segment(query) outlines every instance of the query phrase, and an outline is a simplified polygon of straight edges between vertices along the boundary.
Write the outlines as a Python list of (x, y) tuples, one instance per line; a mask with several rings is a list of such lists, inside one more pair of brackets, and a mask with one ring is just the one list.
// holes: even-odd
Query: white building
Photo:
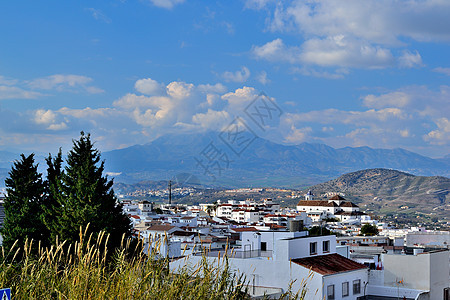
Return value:
[(367, 289), (369, 294), (378, 296), (384, 299), (413, 299), (436, 300), (449, 299), (450, 295), (449, 264), (449, 250), (442, 250), (423, 253), (417, 252), (413, 255), (385, 254), (381, 255), (382, 270), (370, 270), (369, 283)]
[[(314, 237), (300, 236), (289, 238), (279, 238), (275, 235), (300, 235), (305, 233), (257, 232), (247, 232), (242, 235), (244, 245), (251, 243), (252, 252), (262, 248), (256, 245), (266, 238), (268, 242), (271, 235), (271, 242), (266, 244), (266, 248), (271, 244), (274, 250), (272, 256), (267, 256), (243, 255), (242, 258), (230, 257), (228, 262), (234, 272), (245, 275), (249, 283), (249, 292), (255, 297), (257, 292), (261, 295), (278, 289), (284, 292), (288, 290), (291, 283), (293, 293), (304, 288), (306, 289), (306, 299), (316, 300), (329, 299), (344, 299), (355, 300), (363, 295), (363, 286), (368, 282), (368, 272), (365, 266), (346, 258), (336, 253), (336, 243), (335, 236), (326, 236)], [(202, 256), (189, 256), (184, 259), (176, 260), (169, 265), (172, 270), (177, 270), (185, 264), (195, 265), (202, 261)], [(217, 257), (217, 253), (212, 253), (208, 260), (212, 265), (217, 265), (224, 261)], [(279, 296), (279, 294), (272, 294), (272, 296)]]
[(367, 219), (367, 218), (362, 217), (367, 215), (359, 210), (359, 206), (351, 202), (347, 201), (342, 197), (338, 195), (333, 196), (327, 200), (312, 200), (312, 193), (305, 194), (305, 200), (300, 200), (297, 205), (297, 210), (306, 212), (309, 217), (314, 221), (319, 221), (328, 218), (338, 218), (342, 222), (347, 222), (356, 221), (360, 222), (362, 218)]

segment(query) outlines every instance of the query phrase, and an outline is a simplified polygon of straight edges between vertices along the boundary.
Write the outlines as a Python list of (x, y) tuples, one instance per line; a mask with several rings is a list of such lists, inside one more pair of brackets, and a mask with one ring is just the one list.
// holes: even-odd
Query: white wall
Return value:
[(275, 247), (275, 244), (277, 240), (296, 237), (306, 236), (308, 234), (307, 231), (293, 232), (271, 231), (260, 231), (261, 237), (261, 242), (266, 242), (266, 250), (269, 251), (274, 251)]
[[(339, 273), (337, 274), (325, 276), (323, 278), (323, 294), (326, 298), (327, 292), (327, 286), (333, 284), (336, 286), (334, 288), (335, 292), (335, 299), (355, 300), (359, 297), (364, 296), (364, 287), (368, 280), (368, 271), (365, 269), (355, 271)], [(342, 297), (342, 282), (349, 282), (349, 295), (345, 297)], [(360, 279), (360, 293), (356, 294), (353, 294), (353, 281)]]
[[(323, 300), (322, 291), (322, 278), (316, 274), (312, 277), (308, 277), (309, 273), (308, 269), (287, 261), (280, 262), (265, 258), (259, 259), (238, 259), (234, 258), (228, 260), (232, 270), (238, 274), (245, 274), (246, 280), (251, 286), (254, 276), (255, 282), (255, 286), (276, 287), (281, 288), (286, 292), (290, 283), (295, 280), (292, 287), (294, 294), (301, 288), (302, 279), (305, 279), (307, 283), (307, 294), (305, 299), (312, 300)], [(184, 258), (170, 263), (170, 270), (177, 270), (186, 263)], [(191, 256), (187, 261), (193, 268), (201, 262), (202, 257), (196, 256)], [(218, 266), (218, 258), (208, 258), (209, 263)]]
[[(279, 240), (276, 244), (276, 249), (274, 254), (275, 260), (288, 260), (292, 259), (327, 254), (336, 253), (336, 237), (333, 235), (329, 235), (327, 236), (310, 237), (304, 238), (300, 238)], [(310, 255), (310, 243), (315, 242), (317, 243), (317, 253), (314, 255)], [(324, 253), (322, 247), (324, 241), (330, 241), (330, 251), (328, 252)]]
[(384, 270), (384, 282), (385, 286), (397, 287), (396, 281), (403, 280), (403, 284), (399, 287), (420, 290), (430, 290), (430, 300), (442, 299), (444, 288), (449, 286), (449, 251), (437, 251), (435, 252), (423, 253), (416, 255), (383, 255), (382, 258)]

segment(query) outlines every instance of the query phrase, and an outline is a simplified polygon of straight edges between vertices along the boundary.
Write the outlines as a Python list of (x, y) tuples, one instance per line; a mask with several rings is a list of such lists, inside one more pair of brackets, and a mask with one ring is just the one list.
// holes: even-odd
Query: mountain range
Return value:
[[(299, 188), (312, 185), (332, 179), (346, 173), (364, 169), (379, 168), (394, 169), (417, 175), (430, 176), (450, 176), (450, 155), (440, 159), (433, 159), (402, 149), (375, 149), (367, 147), (354, 147), (334, 148), (323, 144), (309, 143), (304, 143), (297, 145), (282, 145), (257, 137), (247, 137), (252, 139), (247, 147), (233, 148), (221, 133), (205, 133), (207, 134), (169, 135), (158, 138), (150, 143), (102, 153), (102, 158), (106, 160), (107, 169), (117, 182), (131, 183), (146, 180), (168, 180), (182, 173), (192, 174), (207, 186), (237, 187), (260, 186), (273, 186)], [(209, 163), (211, 168), (206, 170), (203, 166)]]
[[(240, 145), (231, 144), (226, 134), (210, 132), (202, 134), (179, 134), (165, 135), (149, 143), (101, 153), (105, 164), (106, 170), (110, 176), (115, 178), (115, 182), (132, 183), (148, 180), (163, 180), (178, 179), (180, 174), (197, 179), (195, 184), (213, 187), (238, 187), (263, 186), (301, 188), (330, 180), (346, 173), (364, 169), (379, 168), (394, 169), (417, 175), (430, 176), (450, 176), (450, 155), (437, 159), (427, 157), (402, 149), (376, 149), (368, 147), (354, 147), (334, 148), (320, 143), (302, 143), (298, 145), (282, 145), (254, 136), (247, 136)], [(2, 184), (11, 166), (12, 161), (19, 158), (18, 154), (0, 151), (0, 179)], [(45, 172), (44, 157), (35, 156), (40, 165), (40, 171)]]

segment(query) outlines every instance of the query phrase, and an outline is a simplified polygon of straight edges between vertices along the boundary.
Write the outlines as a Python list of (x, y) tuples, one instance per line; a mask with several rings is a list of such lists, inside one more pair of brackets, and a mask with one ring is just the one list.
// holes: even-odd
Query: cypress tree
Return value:
[(131, 223), (128, 217), (123, 213), (121, 204), (119, 204), (112, 188), (113, 181), (109, 180), (107, 176), (103, 176), (104, 168), (104, 161), (100, 161), (100, 152), (95, 148), (90, 138), (90, 134), (85, 135), (82, 131), (81, 136), (79, 140), (73, 141), (73, 148), (69, 151), (64, 172), (60, 173), (61, 182), (56, 180), (56, 187), (53, 188), (54, 195), (58, 204), (58, 208), (55, 222), (52, 228), (53, 236), (58, 235), (59, 239), (73, 243), (79, 239), (79, 232), (80, 226), (85, 228), (89, 222), (89, 232), (97, 233), (103, 231), (110, 234), (110, 245), (114, 247), (119, 246), (123, 233), (128, 238), (131, 234)]
[(42, 216), (42, 206), (43, 196), (45, 188), (42, 179), (42, 175), (38, 171), (38, 166), (34, 160), (34, 154), (30, 154), (27, 158), (24, 154), (21, 154), (21, 158), (14, 162), (8, 178), (4, 181), (7, 188), (7, 195), (4, 204), (5, 218), (2, 230), (3, 240), (3, 244), (8, 250), (18, 239), (18, 246), (22, 247), (26, 239), (37, 241), (44, 240), (46, 230), (41, 218)]

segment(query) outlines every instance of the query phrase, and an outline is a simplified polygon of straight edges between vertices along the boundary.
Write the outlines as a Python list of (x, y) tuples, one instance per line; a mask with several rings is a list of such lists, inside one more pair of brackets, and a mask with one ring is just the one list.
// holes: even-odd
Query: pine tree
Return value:
[[(61, 184), (58, 188), (59, 192), (54, 187), (55, 197), (59, 207), (54, 225), (51, 227), (53, 231), (52, 236), (58, 235), (59, 240), (66, 240), (71, 243), (78, 241), (80, 226), (84, 228), (89, 224), (89, 232), (96, 233), (103, 231), (110, 234), (110, 244), (114, 247), (118, 246), (124, 233), (127, 238), (131, 235), (131, 224), (129, 218), (122, 212), (122, 206), (118, 203), (112, 188), (113, 182), (103, 175), (104, 169), (104, 161), (100, 161), (100, 152), (95, 148), (90, 138), (90, 134), (85, 135), (82, 131), (81, 136), (79, 140), (73, 142), (73, 148), (68, 154), (65, 170), (60, 174), (61, 178)], [(57, 180), (55, 184), (59, 184)]]
[(18, 239), (18, 246), (21, 247), (27, 238), (35, 241), (39, 241), (45, 239), (45, 226), (42, 221), (42, 205), (44, 190), (44, 184), (42, 180), (42, 174), (38, 173), (38, 166), (34, 160), (34, 154), (31, 154), (27, 157), (22, 153), (20, 160), (15, 161), (9, 173), (9, 177), (4, 181), (7, 188), (7, 194), (4, 205), (5, 217), (3, 227), (1, 231), (3, 236), (3, 244), (8, 250)]
[(60, 147), (58, 154), (53, 158), (51, 154), (46, 158), (47, 166), (47, 179), (45, 182), (46, 191), (43, 206), (43, 221), (46, 226), (48, 231), (47, 236), (49, 240), (49, 243), (55, 243), (58, 230), (59, 223), (58, 222), (60, 214), (60, 205), (58, 201), (58, 197), (61, 193), (61, 189), (62, 183), (61, 184), (62, 166), (63, 161), (61, 149)]

